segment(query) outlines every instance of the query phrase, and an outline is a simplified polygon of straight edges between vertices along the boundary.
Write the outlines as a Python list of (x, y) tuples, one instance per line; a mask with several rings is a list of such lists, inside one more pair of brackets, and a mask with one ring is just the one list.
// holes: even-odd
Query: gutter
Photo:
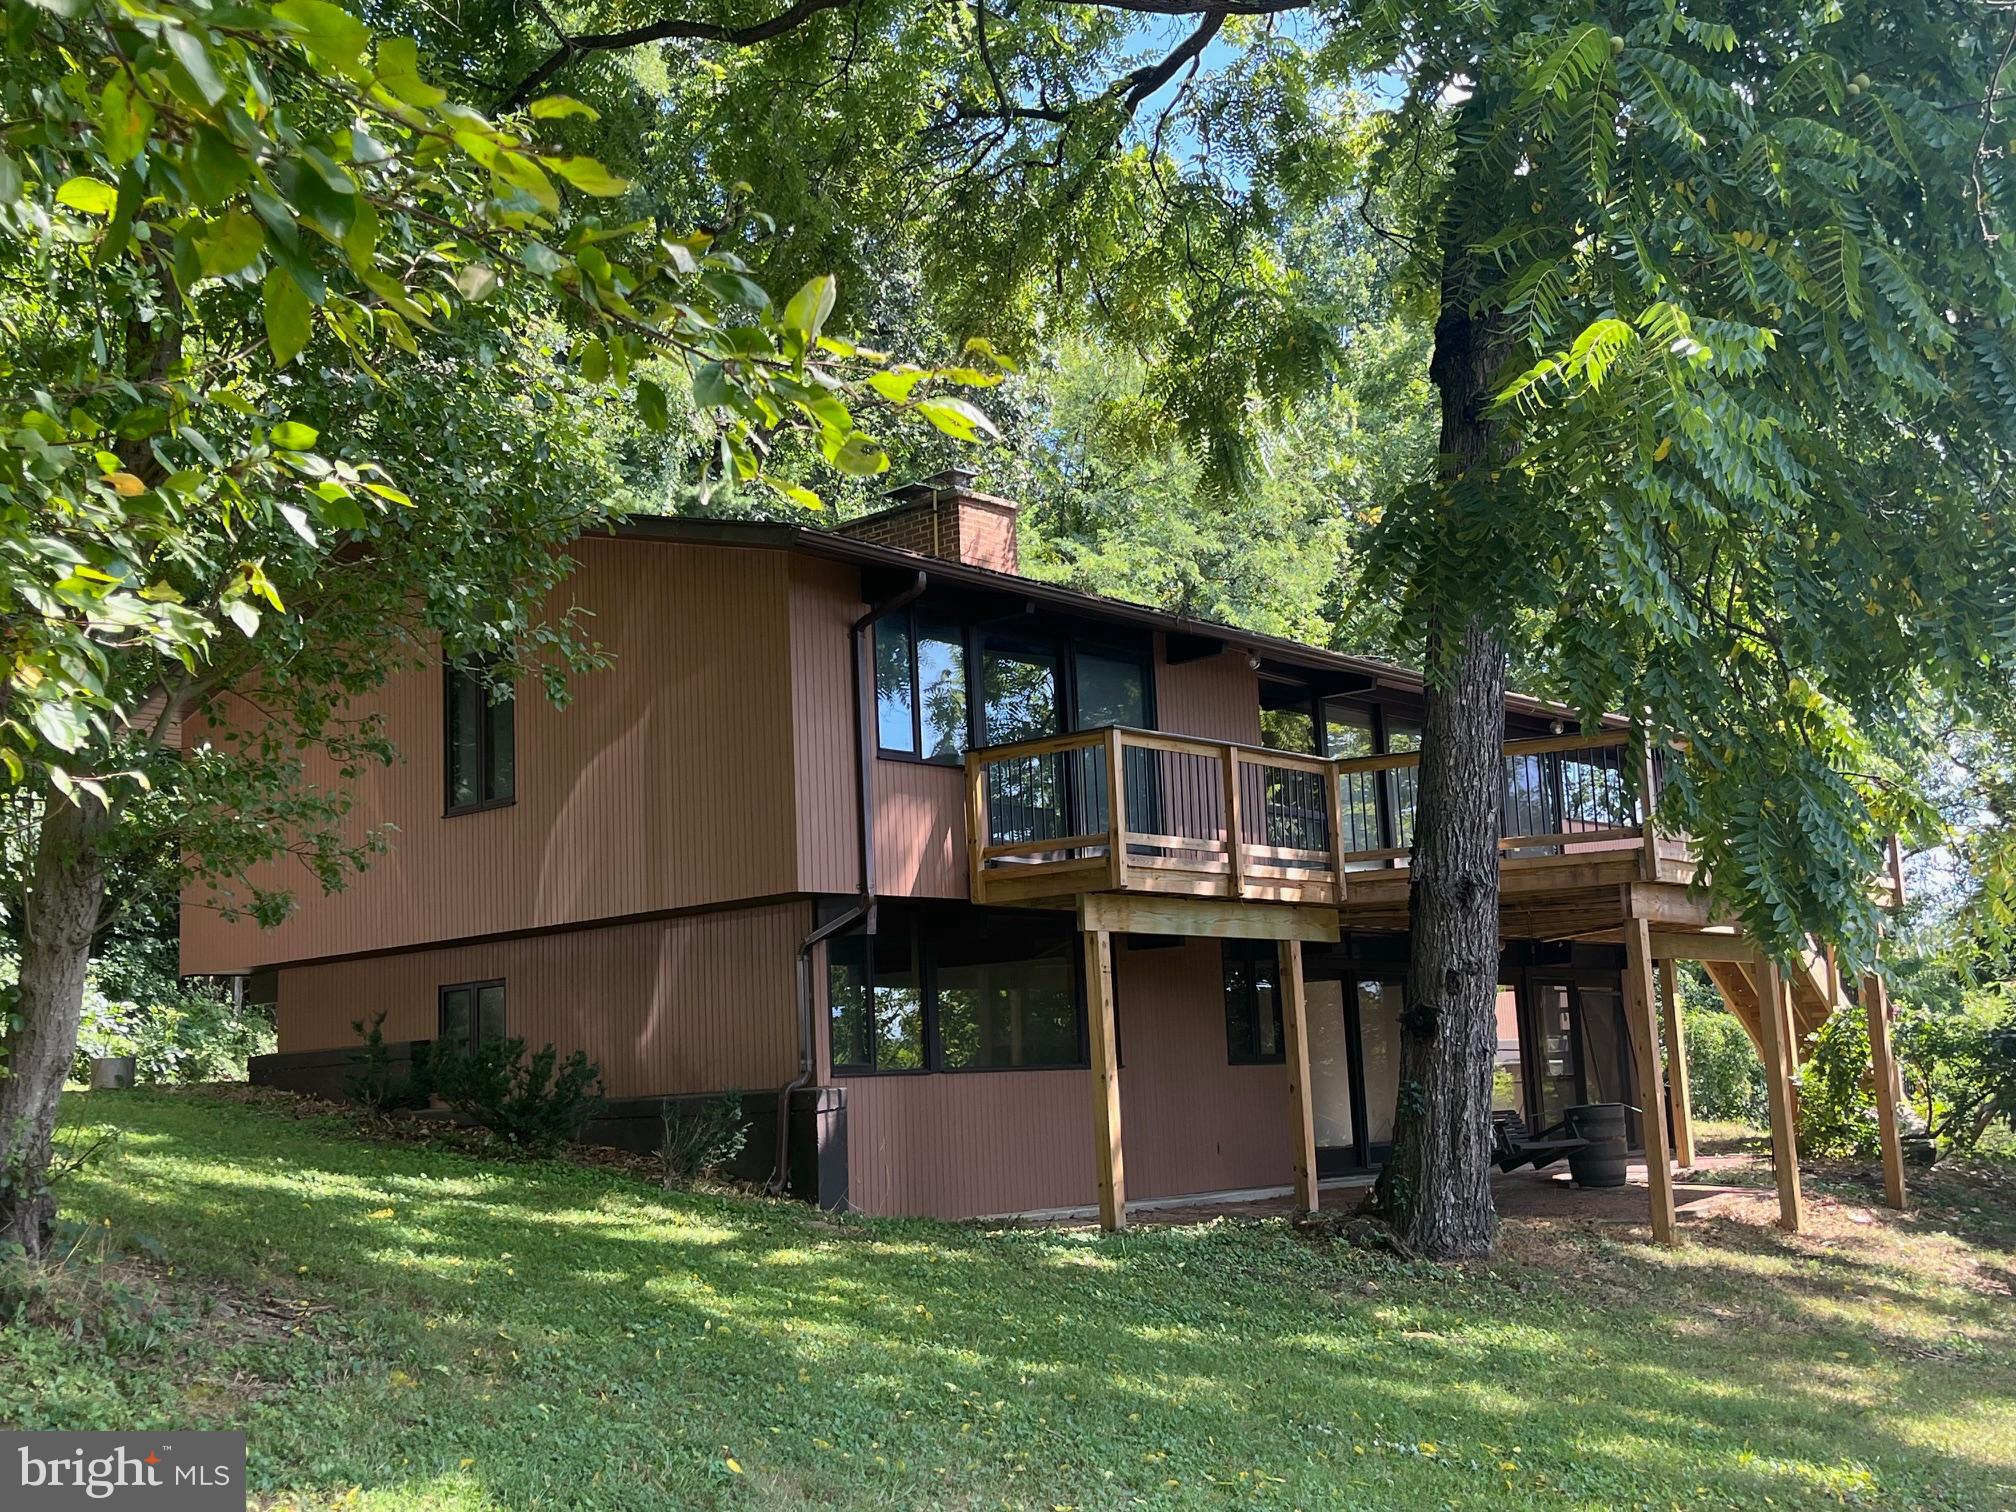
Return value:
[(930, 582), (929, 572), (919, 568), (911, 585), (870, 608), (850, 626), (857, 779), (857, 847), (860, 866), (857, 898), (842, 914), (809, 932), (796, 952), (795, 980), (799, 1021), (799, 1072), (779, 1093), (777, 1119), (777, 1160), (768, 1188), (773, 1196), (783, 1191), (788, 1175), (791, 1095), (811, 1083), (816, 1067), (811, 958), (813, 950), (828, 939), (865, 921), (867, 934), (875, 934), (874, 848), (871, 728), (867, 717), (868, 683), (865, 633), (885, 616), (907, 607), (924, 593)]

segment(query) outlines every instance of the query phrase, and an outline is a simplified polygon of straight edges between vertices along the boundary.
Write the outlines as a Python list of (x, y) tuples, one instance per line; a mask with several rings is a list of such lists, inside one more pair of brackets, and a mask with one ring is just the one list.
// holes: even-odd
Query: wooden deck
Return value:
[[(1331, 909), (1342, 929), (1405, 929), (1418, 754), (1332, 759), (1131, 729), (1110, 728), (973, 751), (965, 758), (971, 894), (976, 903), (1072, 908), (1089, 895), (1115, 894)], [(1631, 759), (1628, 734), (1618, 731), (1507, 742), (1501, 896), (1507, 937), (1557, 938), (1620, 925), (1634, 910), (1634, 886), (1684, 893), (1694, 869), (1686, 842), (1646, 834), (1643, 795), (1657, 792), (1657, 767)], [(1696, 911), (1672, 897), (1663, 904), (1675, 926), (1690, 922)]]

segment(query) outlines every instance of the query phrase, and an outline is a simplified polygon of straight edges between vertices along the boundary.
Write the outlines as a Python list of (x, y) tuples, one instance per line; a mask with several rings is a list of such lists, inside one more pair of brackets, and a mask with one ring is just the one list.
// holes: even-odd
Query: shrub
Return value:
[(75, 1080), (88, 1081), (92, 1058), (131, 1055), (137, 1060), (137, 1081), (189, 1083), (245, 1079), (249, 1057), (273, 1048), (274, 1034), (262, 1011), (249, 1007), (241, 1010), (220, 990), (201, 985), (155, 984), (143, 998), (109, 998), (95, 978), (87, 985), (72, 1073)]
[(1836, 1009), (1815, 1033), (1813, 1048), (1799, 1075), (1799, 1142), (1802, 1151), (1816, 1156), (1847, 1159), (1874, 1159), (1881, 1154), (1880, 1134), (1873, 1099), (1873, 1074), (1866, 1013), (1859, 1005), (1845, 1005)]
[(742, 1098), (726, 1093), (703, 1099), (665, 1099), (660, 1106), (664, 1129), (660, 1150), (664, 1184), (668, 1189), (711, 1175), (738, 1157), (748, 1145), (749, 1129), (743, 1117)]
[(368, 1029), (363, 1021), (353, 1021), (352, 1028), (361, 1038), (363, 1053), (356, 1070), (345, 1080), (347, 1095), (362, 1108), (367, 1117), (376, 1118), (395, 1110), (424, 1107), (432, 1096), (428, 1056), (420, 1052), (404, 1067), (395, 1061), (381, 1031), (386, 1013), (382, 1010), (371, 1019)]
[(1725, 1008), (1698, 1006), (1690, 1001), (1683, 1011), (1691, 1109), (1697, 1118), (1760, 1124), (1768, 1117), (1768, 1096), (1761, 1057), (1743, 1024)]
[(471, 1052), (437, 1043), (428, 1061), (434, 1093), (456, 1110), (528, 1154), (550, 1154), (575, 1137), (605, 1107), (599, 1067), (578, 1050), (562, 1062), (551, 1042), (527, 1057), (525, 1043), (520, 1037), (486, 1041)]

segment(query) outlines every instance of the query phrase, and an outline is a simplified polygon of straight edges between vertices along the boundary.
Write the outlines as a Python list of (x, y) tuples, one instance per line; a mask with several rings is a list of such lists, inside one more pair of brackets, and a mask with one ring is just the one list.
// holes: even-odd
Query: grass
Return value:
[(792, 1204), (662, 1192), (617, 1170), (491, 1161), (442, 1147), (371, 1141), (273, 1098), (143, 1090), (72, 1098), (73, 1119), (119, 1124), (118, 1143), (63, 1187), (66, 1210), (89, 1219), (105, 1263), (76, 1262), (0, 1330), (0, 1417), (20, 1428), (242, 1427), (257, 1505), (384, 1508), (947, 1507), (1402, 1507), (1871, 1505), (1986, 1508), (2016, 1505), (2016, 1183), (2007, 1167), (1939, 1174), (1912, 1218), (1871, 1221), (1859, 1178), (1816, 1202), (1812, 1236), (1720, 1219), (1688, 1227), (1685, 1247), (1660, 1253), (1629, 1227), (1508, 1223), (1502, 1260), (1482, 1267), (1412, 1265), (1308, 1241), (1278, 1222), (1214, 1223), (1120, 1235), (825, 1218)]

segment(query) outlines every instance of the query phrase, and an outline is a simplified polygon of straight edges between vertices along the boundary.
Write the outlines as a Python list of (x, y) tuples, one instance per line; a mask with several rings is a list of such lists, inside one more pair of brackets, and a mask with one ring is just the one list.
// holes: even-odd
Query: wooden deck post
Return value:
[(1623, 929), (1627, 960), (1625, 980), (1627, 1009), (1643, 1107), (1642, 1123), (1647, 1167), (1652, 1232), (1656, 1243), (1670, 1246), (1675, 1240), (1675, 1209), (1659, 1047), (1659, 1023), (1654, 1009), (1655, 993), (1648, 921), (1641, 917), (1626, 918)]
[(1674, 1153), (1677, 1165), (1685, 1170), (1694, 1166), (1696, 1158), (1691, 1116), (1690, 1089), (1684, 1025), (1678, 1001), (1677, 977), (1679, 961), (1669, 958), (1658, 963), (1668, 1082), (1671, 1097)]
[(1121, 1113), (1110, 934), (1102, 930), (1084, 930), (1083, 934), (1088, 1012), (1100, 1220), (1102, 1229), (1115, 1232), (1127, 1226)]
[(1288, 1078), (1288, 1101), (1296, 1211), (1311, 1214), (1319, 1208), (1312, 1101), (1309, 1088), (1310, 1066), (1306, 1020), (1306, 997), (1300, 940), (1283, 939), (1278, 942), (1280, 988), (1283, 1010), (1284, 1056)]
[(1886, 986), (1880, 974), (1872, 972), (1864, 978), (1862, 992), (1872, 1052), (1872, 1068), (1882, 1154), (1886, 1204), (1901, 1211), (1907, 1204), (1899, 1122), (1898, 1081), (1889, 1017)]
[(1775, 960), (1765, 957), (1759, 975), (1758, 1009), (1764, 1044), (1763, 1057), (1769, 1095), (1773, 1157), (1781, 1211), (1780, 1226), (1795, 1234), (1803, 1229), (1803, 1203), (1797, 1153), (1796, 1120), (1791, 1081), (1793, 1024), (1790, 1011), (1789, 986)]
[(1123, 890), (1127, 884), (1126, 838), (1127, 828), (1124, 749), (1119, 729), (1107, 730), (1103, 756), (1109, 793), (1108, 857), (1110, 886), (1115, 890)]
[(1244, 864), (1240, 752), (1236, 745), (1229, 744), (1223, 747), (1221, 758), (1223, 776), (1229, 895), (1234, 898), (1244, 897)]

